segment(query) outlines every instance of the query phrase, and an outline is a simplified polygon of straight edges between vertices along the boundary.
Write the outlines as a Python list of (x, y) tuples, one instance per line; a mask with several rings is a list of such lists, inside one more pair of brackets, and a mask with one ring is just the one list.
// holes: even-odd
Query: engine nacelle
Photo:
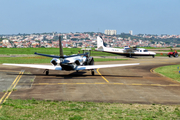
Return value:
[(54, 57), (51, 61), (51, 64), (55, 66), (57, 66), (60, 62), (60, 60), (55, 58)]

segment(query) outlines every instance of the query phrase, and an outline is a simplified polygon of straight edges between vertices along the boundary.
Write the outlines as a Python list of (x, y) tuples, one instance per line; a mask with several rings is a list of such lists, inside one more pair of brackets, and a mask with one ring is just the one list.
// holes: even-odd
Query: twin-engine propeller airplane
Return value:
[(80, 70), (91, 70), (92, 75), (94, 75), (94, 70), (98, 68), (118, 67), (122, 66), (139, 65), (139, 63), (127, 64), (118, 64), (100, 65), (94, 65), (94, 61), (93, 57), (89, 56), (89, 53), (73, 55), (67, 56), (63, 55), (63, 50), (61, 42), (61, 36), (59, 36), (60, 55), (61, 56), (50, 55), (38, 53), (35, 52), (34, 54), (42, 56), (50, 57), (54, 58), (49, 62), (53, 65), (44, 65), (26, 64), (12, 64), (4, 63), (3, 65), (17, 66), (24, 67), (29, 67), (34, 68), (45, 69), (46, 76), (47, 75), (49, 74), (49, 70), (63, 70), (68, 71), (75, 70), (77, 73)]
[(104, 46), (104, 41), (103, 43), (102, 37), (98, 36), (97, 37), (97, 47), (96, 51), (100, 51), (114, 54), (123, 55), (128, 57), (137, 56), (152, 56), (154, 59), (154, 57), (156, 54), (157, 53), (153, 52), (147, 50), (143, 48), (129, 47), (125, 46), (127, 47), (124, 47), (124, 49), (112, 48), (108, 48)]

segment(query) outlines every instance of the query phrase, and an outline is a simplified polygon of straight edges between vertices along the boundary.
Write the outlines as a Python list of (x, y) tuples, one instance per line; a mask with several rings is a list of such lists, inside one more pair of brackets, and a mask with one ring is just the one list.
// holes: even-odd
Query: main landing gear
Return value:
[(45, 69), (43, 73), (46, 73), (44, 74), (49, 75), (49, 69)]
[(91, 73), (94, 77), (94, 70), (91, 70)]

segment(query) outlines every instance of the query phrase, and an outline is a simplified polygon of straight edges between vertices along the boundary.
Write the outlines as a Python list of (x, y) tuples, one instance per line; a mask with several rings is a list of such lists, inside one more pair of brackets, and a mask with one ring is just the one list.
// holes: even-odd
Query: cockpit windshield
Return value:
[(148, 50), (144, 50), (144, 52), (148, 52)]

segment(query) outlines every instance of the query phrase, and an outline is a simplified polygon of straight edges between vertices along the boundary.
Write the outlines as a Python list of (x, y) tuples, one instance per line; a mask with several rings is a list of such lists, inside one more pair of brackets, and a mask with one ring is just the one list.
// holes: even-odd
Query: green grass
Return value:
[[(59, 55), (59, 49), (57, 48), (0, 48), (0, 54), (10, 55), (11, 54), (34, 54), (35, 52), (39, 53), (50, 54)], [(63, 50), (65, 55), (77, 54), (78, 52), (79, 50), (80, 52), (80, 48), (74, 48), (72, 49), (68, 48), (64, 48)]]
[(71, 102), (67, 101), (67, 102), (62, 101), (62, 102), (46, 100), (48, 101), (42, 101), (33, 99), (29, 100), (18, 100), (20, 99), (14, 100), (8, 99), (4, 104), (3, 102), (2, 107), (0, 110), (0, 120), (30, 119), (41, 119), (45, 120), (54, 119), (60, 119), (65, 120), (63, 119), (72, 120), (90, 119), (92, 120), (96, 119), (105, 120), (114, 119), (137, 119), (135, 120), (144, 119), (149, 119), (147, 120), (156, 119), (180, 119), (180, 105), (156, 105), (152, 104), (152, 105), (135, 104), (131, 104), (109, 103), (105, 103), (83, 102)]
[[(27, 63), (25, 64), (41, 63), (51, 63), (49, 62), (53, 59), (52, 58), (46, 57), (36, 56), (38, 57), (0, 57), (0, 64), (5, 63), (19, 63), (23, 64)], [(114, 61), (129, 60), (127, 59), (117, 59), (103, 58), (94, 58), (95, 63), (96, 62), (109, 61)]]
[[(163, 75), (172, 79), (180, 82), (180, 76), (179, 72), (180, 70), (180, 64), (178, 65), (173, 65), (160, 67), (155, 69), (155, 72), (159, 73)], [(178, 68), (179, 66), (179, 70)]]
[[(6, 55), (19, 54), (34, 54), (35, 52), (39, 53), (48, 54), (59, 55), (59, 48), (0, 48), (0, 54)], [(83, 51), (81, 51), (81, 48), (63, 48), (63, 51), (64, 55), (68, 55), (77, 54), (78, 52), (79, 50), (82, 55)], [(91, 51), (91, 56), (119, 56), (117, 55), (108, 53), (97, 51)], [(91, 49), (94, 50), (94, 49), (95, 48)]]
[(50, 63), (50, 62), (52, 58), (46, 57), (36, 56), (38, 57), (0, 57), (0, 64), (5, 63), (20, 63), (24, 64), (27, 63), (25, 64), (38, 63)]

